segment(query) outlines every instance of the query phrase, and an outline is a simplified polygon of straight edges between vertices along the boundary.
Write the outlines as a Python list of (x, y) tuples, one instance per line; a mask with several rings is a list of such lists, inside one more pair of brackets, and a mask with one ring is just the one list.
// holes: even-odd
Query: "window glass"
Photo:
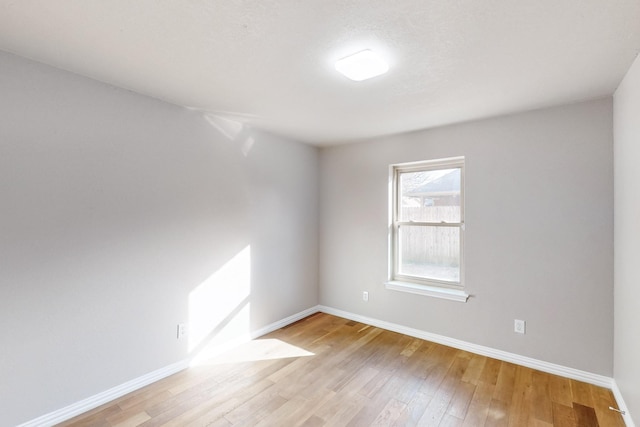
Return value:
[(455, 288), (463, 288), (464, 176), (464, 157), (395, 165), (391, 166), (391, 177), (393, 181), (391, 199), (390, 280), (435, 286)]
[(461, 168), (447, 169), (400, 173), (399, 186), (400, 199), (399, 208), (399, 221), (434, 222), (460, 222), (461, 213), (460, 206)]
[(456, 227), (437, 227), (404, 225), (399, 227), (398, 252), (399, 257), (398, 268), (399, 275), (415, 276), (423, 278), (452, 282), (460, 282), (460, 229)]

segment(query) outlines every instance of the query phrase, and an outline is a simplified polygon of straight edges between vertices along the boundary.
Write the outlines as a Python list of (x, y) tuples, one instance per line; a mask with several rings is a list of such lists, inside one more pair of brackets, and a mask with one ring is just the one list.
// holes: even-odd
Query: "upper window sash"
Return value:
[[(410, 224), (412, 221), (402, 221), (400, 217), (400, 175), (404, 173), (413, 172), (429, 171), (460, 168), (460, 206), (459, 221), (449, 221), (425, 222), (419, 225), (429, 225), (464, 224), (464, 157), (453, 157), (438, 160), (414, 162), (392, 165), (390, 167), (390, 174), (392, 178), (391, 206), (392, 208), (391, 215), (393, 224)], [(413, 223), (422, 223), (419, 221)]]

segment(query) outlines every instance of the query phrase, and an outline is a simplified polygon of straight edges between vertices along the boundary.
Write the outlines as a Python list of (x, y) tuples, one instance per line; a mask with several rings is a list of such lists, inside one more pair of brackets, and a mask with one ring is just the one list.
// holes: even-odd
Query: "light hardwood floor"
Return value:
[(322, 313), (318, 313), (247, 344), (227, 354), (215, 358), (146, 387), (67, 422), (61, 426), (328, 426), (515, 426), (580, 426), (625, 427), (621, 416), (607, 408), (616, 404), (609, 390), (377, 328)]

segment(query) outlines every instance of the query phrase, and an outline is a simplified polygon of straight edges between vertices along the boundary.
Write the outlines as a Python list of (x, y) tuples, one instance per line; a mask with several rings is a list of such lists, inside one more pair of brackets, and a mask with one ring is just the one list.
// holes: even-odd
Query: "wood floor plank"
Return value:
[(513, 395), (510, 407), (510, 414), (509, 427), (518, 427), (528, 425), (531, 417), (533, 403), (532, 394), (532, 378), (533, 370), (519, 365), (516, 370)]
[(566, 406), (560, 403), (552, 402), (553, 423), (554, 427), (576, 427), (576, 422), (573, 408), (570, 406)]
[(331, 426), (338, 425), (343, 426), (348, 424), (361, 409), (365, 406), (369, 399), (359, 393), (344, 390), (335, 394), (334, 397), (326, 402), (315, 411), (315, 415), (323, 419), (326, 425)]
[(501, 401), (510, 404), (512, 400), (515, 383), (516, 370), (517, 366), (511, 363), (503, 362), (501, 365), (496, 382), (493, 398)]
[[(235, 419), (229, 423), (234, 426), (247, 427), (254, 427), (258, 422), (277, 410), (285, 404), (288, 400), (278, 395), (275, 395), (268, 399), (263, 401), (264, 405), (256, 405), (256, 410), (251, 413), (247, 413), (244, 417)], [(224, 419), (227, 419), (226, 414)]]
[[(282, 382), (286, 377), (291, 376), (295, 376), (298, 372), (306, 370), (307, 365), (311, 364), (315, 361), (315, 357), (299, 357), (289, 363), (284, 367), (274, 372), (268, 376), (268, 379), (276, 383)], [(316, 350), (317, 354), (321, 354), (324, 352)], [(326, 346), (327, 350), (330, 346)]]
[(470, 427), (483, 426), (488, 418), (491, 401), (495, 390), (495, 385), (487, 382), (481, 381), (477, 386), (471, 401), (464, 421), (463, 426)]
[(399, 355), (409, 357), (413, 355), (417, 349), (421, 346), (424, 341), (419, 339), (413, 339), (402, 351)]
[(118, 422), (109, 422), (112, 427), (136, 427), (150, 419), (150, 416), (145, 412), (141, 412), (122, 420)]
[(480, 377), (484, 369), (487, 359), (486, 357), (478, 355), (473, 355), (465, 372), (461, 380), (475, 385), (477, 385)]
[(592, 395), (594, 402), (594, 409), (600, 425), (610, 427), (625, 427), (624, 419), (620, 413), (610, 410), (609, 407), (618, 408), (617, 403), (611, 391), (600, 387), (592, 387)]
[(435, 355), (435, 350), (440, 346), (423, 340), (423, 343), (407, 360), (403, 366), (405, 374), (422, 381), (428, 376), (431, 367), (435, 365), (437, 361)]
[(502, 361), (497, 360), (488, 358), (486, 362), (480, 377), (480, 381), (491, 384), (495, 385), (497, 382), (498, 376), (501, 369)]
[[(254, 347), (239, 348), (129, 394), (66, 422), (60, 426), (123, 427), (204, 427), (304, 426), (309, 427), (371, 426), (488, 427), (576, 427), (581, 426), (624, 427), (622, 417), (607, 407), (617, 405), (610, 390), (400, 334), (320, 312), (258, 339)], [(291, 357), (277, 350), (278, 342), (304, 351), (305, 356)], [(260, 341), (267, 346), (259, 350)]]
[(534, 418), (530, 418), (529, 421), (528, 427), (553, 427), (553, 424), (543, 421)]
[(589, 407), (593, 407), (594, 403), (590, 385), (586, 384), (586, 383), (571, 379), (570, 381), (571, 385), (571, 389), (574, 403), (578, 403), (585, 406)]
[(439, 427), (461, 427), (463, 424), (463, 420), (457, 417), (453, 416), (449, 414), (445, 414), (445, 415), (438, 426)]
[(393, 371), (391, 370), (384, 369), (379, 371), (374, 377), (369, 380), (365, 386), (361, 389), (361, 393), (365, 396), (371, 400), (382, 390), (384, 389), (386, 385), (393, 375)]
[(511, 405), (513, 402), (513, 395), (514, 391), (516, 370), (517, 366), (511, 363), (502, 362), (491, 401), (489, 410), (485, 424), (488, 426), (508, 426), (511, 410)]
[(109, 417), (122, 412), (120, 408), (117, 404), (106, 404), (108, 405), (103, 405), (69, 421), (58, 424), (58, 427), (65, 427), (69, 426), (80, 427), (91, 427), (111, 427), (107, 419)]
[[(206, 368), (198, 367), (186, 372), (182, 372), (173, 376), (163, 384), (163, 391), (166, 391), (172, 395), (177, 395), (194, 387), (203, 384), (207, 384), (211, 382), (219, 382), (219, 378), (217, 377), (215, 372)], [(147, 393), (143, 392), (122, 402), (122, 407), (131, 406), (143, 400), (148, 400), (148, 396)]]
[[(124, 411), (134, 408), (144, 408), (150, 406), (155, 403), (165, 400), (171, 396), (171, 392), (162, 384), (157, 384), (157, 387), (150, 389), (143, 388), (137, 393), (132, 393), (124, 397), (117, 400), (118, 406)], [(175, 375), (175, 379), (177, 379), (179, 375)], [(168, 384), (168, 382), (164, 382), (164, 384)], [(183, 376), (182, 378), (187, 378)]]
[(163, 425), (163, 427), (180, 427), (190, 425), (205, 425), (216, 421), (237, 408), (247, 401), (251, 399), (252, 396), (261, 394), (264, 391), (272, 387), (274, 383), (267, 379), (261, 379), (252, 384), (247, 384), (241, 389), (229, 394), (229, 396), (222, 396), (218, 393), (215, 398), (207, 400), (191, 408)]
[(552, 406), (549, 390), (549, 375), (535, 370), (532, 374), (532, 388), (533, 410), (532, 415), (535, 420), (542, 421), (546, 423), (553, 423)]
[(151, 418), (149, 414), (146, 411), (138, 409), (139, 410), (134, 410), (128, 409), (127, 411), (123, 411), (118, 414), (114, 416), (107, 417), (106, 420), (111, 426), (116, 427), (122, 427), (128, 425), (134, 425), (136, 426), (145, 422)]
[[(276, 387), (269, 387), (255, 394), (250, 398), (225, 414), (224, 416), (230, 423), (235, 424), (247, 419), (264, 407), (271, 404), (275, 399), (281, 399), (281, 404), (284, 404), (287, 400), (278, 395), (278, 391)], [(281, 406), (280, 404), (275, 407)]]
[[(233, 425), (226, 420), (227, 419), (221, 418), (213, 422), (208, 423), (204, 425), (202, 424), (198, 424), (197, 427), (204, 427), (202, 426), (211, 427), (230, 427)], [(197, 426), (193, 426), (191, 427), (195, 427)]]
[(320, 427), (325, 425), (325, 423), (323, 419), (314, 415), (308, 418), (299, 426), (303, 427)]
[(366, 402), (354, 416), (350, 420), (346, 425), (349, 427), (369, 427), (379, 415), (381, 407), (385, 406), (388, 402), (388, 398), (386, 395), (382, 394), (373, 399), (367, 398)]
[(573, 397), (571, 389), (571, 380), (567, 378), (562, 377), (555, 375), (549, 374), (549, 391), (550, 397), (552, 402), (555, 402), (568, 407), (571, 407), (573, 402)]
[(136, 399), (137, 403), (131, 406), (123, 406), (122, 402), (117, 405), (121, 407), (122, 411), (111, 416), (107, 417), (107, 421), (112, 424), (116, 424), (121, 421), (138, 413), (142, 412), (146, 413), (146, 409), (170, 398), (172, 396), (166, 389), (159, 392), (152, 394), (146, 399)]
[(577, 425), (581, 427), (599, 427), (599, 423), (594, 409), (590, 407), (574, 402), (573, 406), (576, 422)]
[(393, 398), (389, 400), (389, 401), (378, 415), (371, 425), (373, 427), (380, 427), (392, 425), (400, 416), (406, 407), (406, 403)]
[(405, 408), (398, 418), (392, 425), (398, 427), (402, 426), (407, 427), (416, 426), (424, 413), (433, 396), (421, 392), (417, 392)]
[(423, 383), (420, 389), (420, 392), (433, 396), (435, 395), (437, 391), (454, 361), (455, 357), (455, 350), (451, 348), (442, 346), (437, 346), (431, 354), (431, 358), (430, 363), (424, 365), (425, 375)]
[(348, 396), (350, 395), (359, 394), (363, 391), (366, 391), (365, 387), (381, 372), (379, 370), (368, 366), (363, 366), (363, 368), (358, 370), (356, 374), (349, 377), (349, 381), (343, 384), (340, 388), (334, 387), (333, 390), (337, 393), (341, 393)]
[[(435, 394), (418, 423), (418, 425), (437, 426), (441, 422), (445, 415), (451, 401), (455, 393), (456, 388), (459, 381), (455, 376), (449, 378), (445, 376)], [(453, 367), (450, 371), (457, 372), (457, 368)]]
[(407, 404), (412, 401), (414, 396), (418, 393), (422, 385), (422, 380), (405, 374), (400, 374), (399, 379), (397, 394), (395, 396), (397, 399)]
[(305, 421), (308, 417), (334, 397), (336, 393), (331, 390), (323, 389), (319, 389), (312, 397), (307, 399), (297, 396), (287, 402), (267, 417), (263, 418), (260, 422), (255, 425), (258, 427), (269, 427), (279, 425), (293, 426), (298, 425)]
[(457, 388), (447, 410), (447, 414), (458, 418), (462, 420), (466, 417), (470, 403), (475, 392), (476, 386), (473, 384), (461, 381), (458, 384)]
[(509, 404), (501, 400), (492, 399), (490, 403), (485, 423), (485, 427), (507, 427), (509, 422)]

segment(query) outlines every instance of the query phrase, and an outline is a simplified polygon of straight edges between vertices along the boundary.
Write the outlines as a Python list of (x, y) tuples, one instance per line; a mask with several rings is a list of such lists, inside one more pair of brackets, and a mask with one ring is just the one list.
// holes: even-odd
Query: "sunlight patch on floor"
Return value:
[(314, 356), (315, 354), (298, 347), (277, 339), (256, 339), (239, 345), (222, 353), (208, 358), (202, 357), (198, 357), (198, 361), (194, 361), (193, 365), (214, 365), (240, 363), (256, 361), (289, 358)]

